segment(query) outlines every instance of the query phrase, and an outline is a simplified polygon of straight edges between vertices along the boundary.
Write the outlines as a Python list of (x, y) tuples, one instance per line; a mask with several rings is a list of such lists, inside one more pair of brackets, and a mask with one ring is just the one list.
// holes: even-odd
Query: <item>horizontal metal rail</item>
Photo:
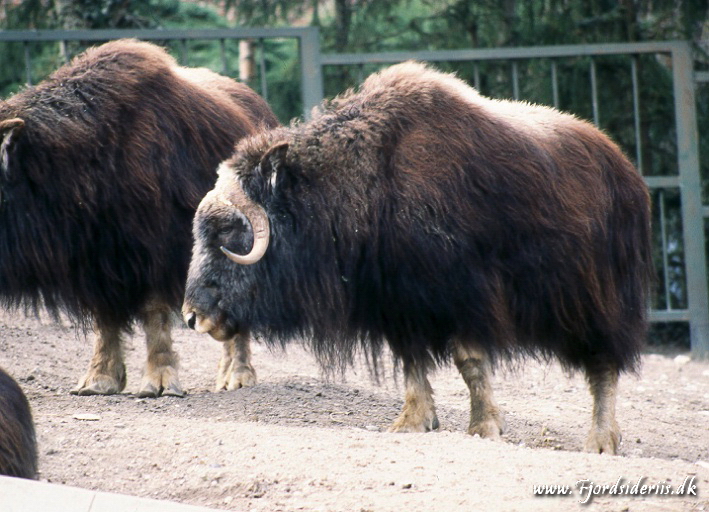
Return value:
[(411, 60), (417, 60), (434, 62), (447, 61), (473, 61), (554, 58), (607, 55), (620, 55), (654, 53), (670, 53), (686, 43), (675, 41), (651, 42), (621, 44), (597, 44), (523, 47), (503, 48), (491, 48), (455, 50), (397, 52), (324, 54), (321, 57), (321, 64), (328, 65), (372, 64), (376, 63), (387, 64)]

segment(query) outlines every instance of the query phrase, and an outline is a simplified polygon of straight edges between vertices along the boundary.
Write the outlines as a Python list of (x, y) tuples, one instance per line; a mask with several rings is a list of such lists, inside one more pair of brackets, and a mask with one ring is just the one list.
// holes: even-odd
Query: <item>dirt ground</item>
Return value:
[[(176, 347), (181, 357), (181, 381), (189, 394), (184, 398), (139, 399), (133, 394), (139, 385), (145, 350), (140, 331), (127, 342), (128, 387), (124, 394), (105, 397), (79, 397), (68, 394), (89, 363), (92, 339), (78, 335), (72, 326), (0, 312), (0, 364), (18, 380), (30, 400), (38, 432), (40, 480), (91, 489), (180, 502), (226, 510), (282, 511), (507, 510), (561, 510), (588, 509), (616, 511), (709, 510), (709, 362), (692, 361), (682, 353), (646, 354), (641, 375), (621, 378), (617, 417), (624, 435), (620, 456), (584, 454), (580, 451), (590, 424), (590, 396), (581, 375), (567, 376), (555, 365), (528, 362), (518, 368), (496, 371), (494, 386), (497, 399), (506, 414), (507, 430), (501, 443), (465, 435), (468, 418), (467, 389), (453, 367), (440, 370), (432, 378), (441, 430), (425, 434), (393, 434), (385, 431), (402, 406), (402, 382), (387, 368), (380, 384), (376, 384), (363, 364), (341, 377), (324, 379), (313, 358), (295, 344), (285, 354), (256, 343), (253, 356), (260, 383), (252, 388), (216, 393), (212, 391), (221, 345), (210, 338), (182, 328), (175, 329)], [(571, 495), (535, 497), (535, 486), (568, 486)]]

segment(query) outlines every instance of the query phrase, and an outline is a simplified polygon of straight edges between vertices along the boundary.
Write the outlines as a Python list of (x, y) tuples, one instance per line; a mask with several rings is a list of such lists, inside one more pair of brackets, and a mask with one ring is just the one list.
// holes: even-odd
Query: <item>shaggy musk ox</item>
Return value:
[(308, 123), (272, 130), (241, 141), (234, 155), (221, 166), (217, 185), (200, 203), (194, 223), (195, 242), (183, 310), (187, 323), (222, 340), (249, 330), (277, 343), (296, 337), (307, 339), (325, 364), (347, 363), (359, 349), (376, 358), (385, 341), (403, 368), (406, 390), (404, 407), (392, 431), (427, 431), (438, 426), (427, 372), (452, 358), (469, 389), (471, 405), (469, 433), (498, 438), (505, 423), (491, 393), (489, 373), (493, 362), (520, 354), (558, 358), (565, 367), (584, 370), (594, 399), (592, 426), (585, 448), (595, 452), (616, 452), (621, 436), (614, 416), (618, 373), (636, 368), (646, 328), (646, 298), (652, 274), (649, 197), (644, 181), (614, 143), (590, 124), (550, 108), (485, 98), (456, 78), (410, 62), (391, 67), (368, 78), (359, 90), (335, 99)]
[[(46, 308), (54, 314), (65, 312), (84, 325), (94, 325), (97, 332), (93, 360), (74, 392), (82, 395), (118, 393), (124, 388), (126, 379), (120, 338), (137, 318), (146, 331), (147, 361), (140, 396), (182, 395), (171, 337), (171, 311), (181, 305), (192, 244), (191, 223), (199, 200), (215, 185), (217, 164), (232, 153), (237, 139), (278, 123), (266, 103), (248, 87), (204, 69), (182, 68), (161, 47), (132, 40), (120, 40), (87, 50), (36, 87), (29, 87), (0, 104), (0, 302), (7, 307)], [(228, 374), (230, 361), (222, 359), (222, 380), (254, 377), (248, 361), (248, 334), (243, 331), (225, 354), (237, 352), (244, 361), (243, 375)]]
[(33, 479), (36, 475), (37, 469), (37, 452), (35, 431), (30, 406), (19, 385), (0, 367), (0, 474), (9, 476)]

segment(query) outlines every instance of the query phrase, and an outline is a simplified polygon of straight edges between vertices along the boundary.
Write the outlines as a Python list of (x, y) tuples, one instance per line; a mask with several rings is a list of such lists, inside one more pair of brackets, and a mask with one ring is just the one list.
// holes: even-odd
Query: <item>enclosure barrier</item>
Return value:
[[(65, 47), (68, 42), (90, 43), (94, 44), (122, 38), (134, 38), (147, 41), (166, 42), (174, 41), (179, 43), (180, 49), (177, 59), (182, 65), (189, 65), (188, 41), (218, 41), (221, 48), (221, 69), (213, 70), (229, 76), (230, 68), (225, 49), (225, 41), (238, 40), (255, 40), (261, 43), (266, 39), (296, 39), (299, 44), (301, 95), (303, 107), (303, 114), (306, 118), (312, 107), (319, 103), (323, 96), (321, 70), (318, 60), (320, 53), (319, 30), (315, 27), (291, 28), (259, 28), (176, 30), (170, 29), (129, 29), (18, 31), (0, 31), (0, 42), (13, 42), (22, 44), (24, 49), (25, 80), (29, 85), (43, 78), (33, 76), (33, 70), (30, 46), (37, 43), (58, 42), (62, 48), (62, 54), (66, 55)], [(261, 94), (268, 101), (267, 87), (265, 80), (265, 52), (259, 51), (259, 62)]]
[[(188, 65), (187, 40), (218, 40), (222, 48), (222, 68), (214, 71), (226, 72), (229, 68), (223, 41), (248, 39), (261, 41), (268, 38), (297, 38), (299, 45), (299, 59), (303, 118), (307, 118), (312, 107), (320, 103), (324, 94), (323, 76), (326, 67), (353, 66), (360, 68), (360, 79), (365, 78), (364, 67), (375, 67), (411, 59), (433, 62), (464, 63), (473, 65), (473, 83), (479, 90), (482, 82), (480, 67), (485, 62), (500, 62), (509, 64), (510, 96), (522, 100), (520, 63), (545, 60), (549, 63), (550, 104), (560, 108), (560, 80), (558, 65), (563, 59), (588, 59), (588, 79), (590, 83), (590, 118), (603, 128), (599, 90), (609, 84), (599, 84), (598, 60), (611, 55), (627, 58), (627, 71), (631, 78), (632, 127), (634, 131), (634, 152), (624, 148), (634, 159), (642, 173), (646, 167), (641, 129), (643, 110), (641, 90), (642, 85), (638, 70), (638, 57), (643, 56), (670, 59), (667, 66), (672, 80), (671, 94), (673, 103), (675, 126), (666, 128), (675, 132), (676, 168), (644, 177), (653, 195), (659, 227), (658, 241), (661, 264), (658, 280), (660, 293), (655, 306), (650, 308), (650, 321), (655, 322), (685, 322), (689, 324), (691, 349), (696, 357), (709, 357), (709, 303), (705, 247), (704, 218), (709, 216), (709, 208), (702, 205), (695, 90), (695, 78), (690, 45), (685, 42), (655, 42), (624, 44), (576, 45), (561, 46), (349, 54), (321, 54), (317, 27), (264, 29), (248, 28), (205, 30), (103, 30), (79, 31), (0, 31), (0, 42), (16, 42), (24, 45), (26, 77), (28, 84), (43, 77), (33, 77), (29, 48), (34, 43), (55, 41), (65, 46), (68, 41), (97, 42), (127, 37), (156, 41), (180, 41), (179, 61)], [(670, 240), (666, 227), (668, 216), (668, 195), (679, 196), (679, 212), (681, 216), (681, 240)], [(265, 77), (265, 56), (261, 50), (259, 64), (262, 94), (268, 99)], [(684, 281), (679, 301), (673, 295), (671, 276)], [(709, 82), (709, 73), (696, 73), (696, 81)], [(675, 253), (670, 254), (670, 247), (681, 246), (680, 264)]]

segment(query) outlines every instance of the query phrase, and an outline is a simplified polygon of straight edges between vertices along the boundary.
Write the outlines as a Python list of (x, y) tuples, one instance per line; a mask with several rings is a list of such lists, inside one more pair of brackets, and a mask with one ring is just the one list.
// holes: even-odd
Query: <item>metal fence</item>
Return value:
[[(624, 44), (402, 52), (367, 54), (321, 54), (317, 28), (282, 28), (276, 29), (52, 31), (38, 32), (0, 31), (0, 41), (23, 44), (27, 82), (40, 79), (32, 74), (31, 45), (54, 41), (63, 46), (70, 41), (92, 43), (125, 37), (177, 43), (179, 61), (190, 66), (188, 42), (198, 40), (217, 41), (221, 48), (221, 67), (215, 70), (229, 74), (230, 63), (224, 42), (245, 39), (258, 40), (288, 38), (297, 39), (302, 116), (307, 118), (311, 109), (323, 99), (328, 71), (347, 69), (353, 85), (377, 67), (410, 59), (429, 61), (457, 71), (485, 94), (525, 99), (553, 105), (591, 119), (619, 142), (641, 170), (653, 195), (655, 240), (658, 277), (657, 291), (650, 306), (652, 322), (689, 324), (691, 351), (698, 356), (709, 356), (709, 299), (706, 264), (704, 218), (709, 216), (709, 208), (702, 204), (694, 73), (690, 45), (684, 42), (660, 42)], [(648, 136), (649, 111), (647, 103), (667, 101), (666, 107), (674, 119), (673, 126), (656, 127), (653, 133), (663, 136)], [(667, 91), (659, 97), (649, 98), (641, 69), (658, 66), (667, 77)], [(264, 54), (261, 50), (259, 57), (261, 91), (268, 100)], [(696, 80), (709, 82), (709, 73), (697, 73)]]
[[(173, 30), (153, 29), (149, 30), (129, 29), (97, 30), (6, 31), (0, 31), (0, 44), (18, 44), (22, 46), (24, 57), (24, 79), (29, 85), (45, 77), (38, 74), (36, 62), (33, 62), (32, 51), (33, 47), (50, 43), (59, 45), (60, 50), (56, 53), (66, 60), (71, 52), (67, 51), (67, 45), (72, 42), (85, 46), (122, 38), (133, 38), (165, 44), (177, 44), (176, 57), (182, 65), (194, 65), (190, 60), (189, 42), (212, 41), (219, 45), (219, 65), (213, 70), (232, 77), (236, 66), (231, 65), (238, 56), (237, 51), (228, 51), (227, 43), (242, 40), (257, 40), (262, 50), (264, 41), (273, 40), (292, 39), (298, 43), (298, 59), (301, 103), (303, 116), (307, 116), (312, 107), (319, 103), (323, 97), (321, 70), (319, 59), (320, 54), (319, 31), (314, 27), (292, 28), (249, 28), (227, 29)], [(266, 76), (265, 51), (259, 51), (258, 56), (259, 62), (257, 68), (259, 76), (256, 89), (268, 100), (268, 90)]]

